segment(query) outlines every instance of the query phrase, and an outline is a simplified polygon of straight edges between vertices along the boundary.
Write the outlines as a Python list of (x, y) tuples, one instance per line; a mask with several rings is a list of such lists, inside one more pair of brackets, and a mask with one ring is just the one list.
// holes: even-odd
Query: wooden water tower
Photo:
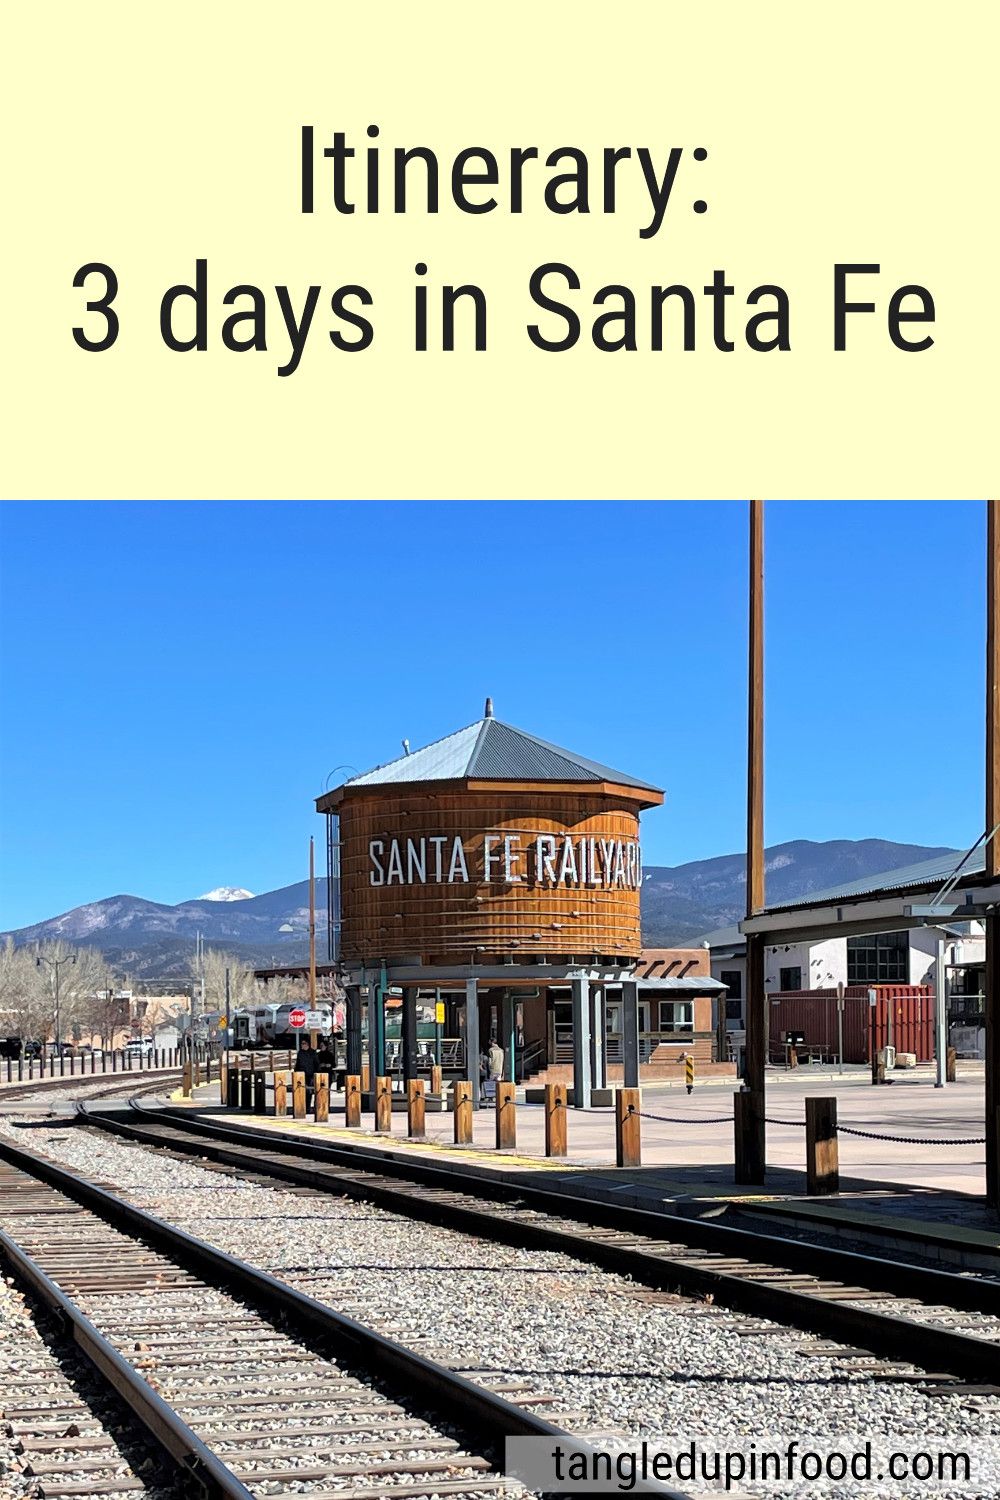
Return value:
[(574, 1103), (588, 1106), (606, 986), (622, 985), (628, 1033), (633, 1039), (625, 1064), (638, 1081), (637, 989), (631, 978), (641, 950), (639, 814), (663, 802), (662, 790), (499, 721), (488, 699), (483, 718), (440, 740), (349, 780), (317, 799), (317, 811), (327, 816), (331, 900), (340, 910), (330, 932), (340, 931), (336, 956), (347, 995), (348, 1069), (360, 1072), (364, 1006), (373, 1071), (385, 1070), (385, 997), (403, 995), (403, 1076), (417, 1076), (416, 996), (419, 988), (464, 992), (461, 1017), (467, 1075), (478, 1096), (479, 1003), (497, 1015), (505, 1053), (515, 1058), (518, 997), (544, 1015), (550, 989), (572, 993), (574, 1044)]
[(660, 789), (557, 747), (495, 719), (489, 701), (482, 719), (434, 743), (348, 781), (317, 800), (317, 811), (339, 815), (341, 958), (346, 964), (390, 961), (437, 965), (451, 961), (542, 963), (635, 961), (641, 950), (639, 812), (664, 800)]

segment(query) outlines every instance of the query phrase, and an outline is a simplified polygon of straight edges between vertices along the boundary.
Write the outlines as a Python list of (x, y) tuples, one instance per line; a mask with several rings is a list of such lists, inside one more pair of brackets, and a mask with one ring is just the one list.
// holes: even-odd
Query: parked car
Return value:
[(152, 1038), (133, 1038), (128, 1041), (123, 1049), (126, 1055), (147, 1057), (152, 1054), (154, 1047)]

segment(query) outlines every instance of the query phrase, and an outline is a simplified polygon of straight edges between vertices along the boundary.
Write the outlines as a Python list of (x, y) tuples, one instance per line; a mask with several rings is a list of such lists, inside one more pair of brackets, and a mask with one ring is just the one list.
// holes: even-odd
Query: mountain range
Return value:
[[(116, 969), (137, 979), (185, 978), (190, 975), (195, 936), (200, 932), (206, 946), (223, 948), (255, 967), (304, 961), (308, 951), (308, 882), (304, 881), (253, 897), (238, 887), (222, 887), (200, 898), (170, 906), (129, 895), (117, 895), (83, 905), (56, 917), (1, 935), (19, 944), (55, 940), (98, 947)], [(731, 854), (671, 867), (645, 866), (641, 898), (643, 942), (650, 947), (692, 944), (708, 931), (736, 922), (745, 911), (745, 855)], [(766, 850), (767, 899), (773, 904), (805, 897), (814, 892), (923, 860), (961, 851), (869, 839), (819, 842), (796, 840)], [(326, 951), (326, 879), (317, 879), (317, 951), (322, 958)]]

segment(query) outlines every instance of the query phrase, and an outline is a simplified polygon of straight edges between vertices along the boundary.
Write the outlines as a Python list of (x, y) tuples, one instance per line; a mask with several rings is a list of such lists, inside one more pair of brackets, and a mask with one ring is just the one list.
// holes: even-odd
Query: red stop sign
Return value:
[(300, 1029), (305, 1026), (306, 1018), (306, 1011), (300, 1008), (295, 1008), (290, 1011), (289, 1016), (289, 1026), (293, 1029)]

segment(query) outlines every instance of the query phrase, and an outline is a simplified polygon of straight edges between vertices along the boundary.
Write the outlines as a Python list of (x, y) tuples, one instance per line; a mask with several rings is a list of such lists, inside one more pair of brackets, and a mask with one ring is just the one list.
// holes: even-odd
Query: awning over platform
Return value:
[(666, 992), (678, 992), (694, 994), (710, 994), (727, 991), (729, 987), (720, 981), (705, 975), (695, 975), (684, 977), (644, 978), (638, 975), (634, 978), (640, 990), (654, 989)]

